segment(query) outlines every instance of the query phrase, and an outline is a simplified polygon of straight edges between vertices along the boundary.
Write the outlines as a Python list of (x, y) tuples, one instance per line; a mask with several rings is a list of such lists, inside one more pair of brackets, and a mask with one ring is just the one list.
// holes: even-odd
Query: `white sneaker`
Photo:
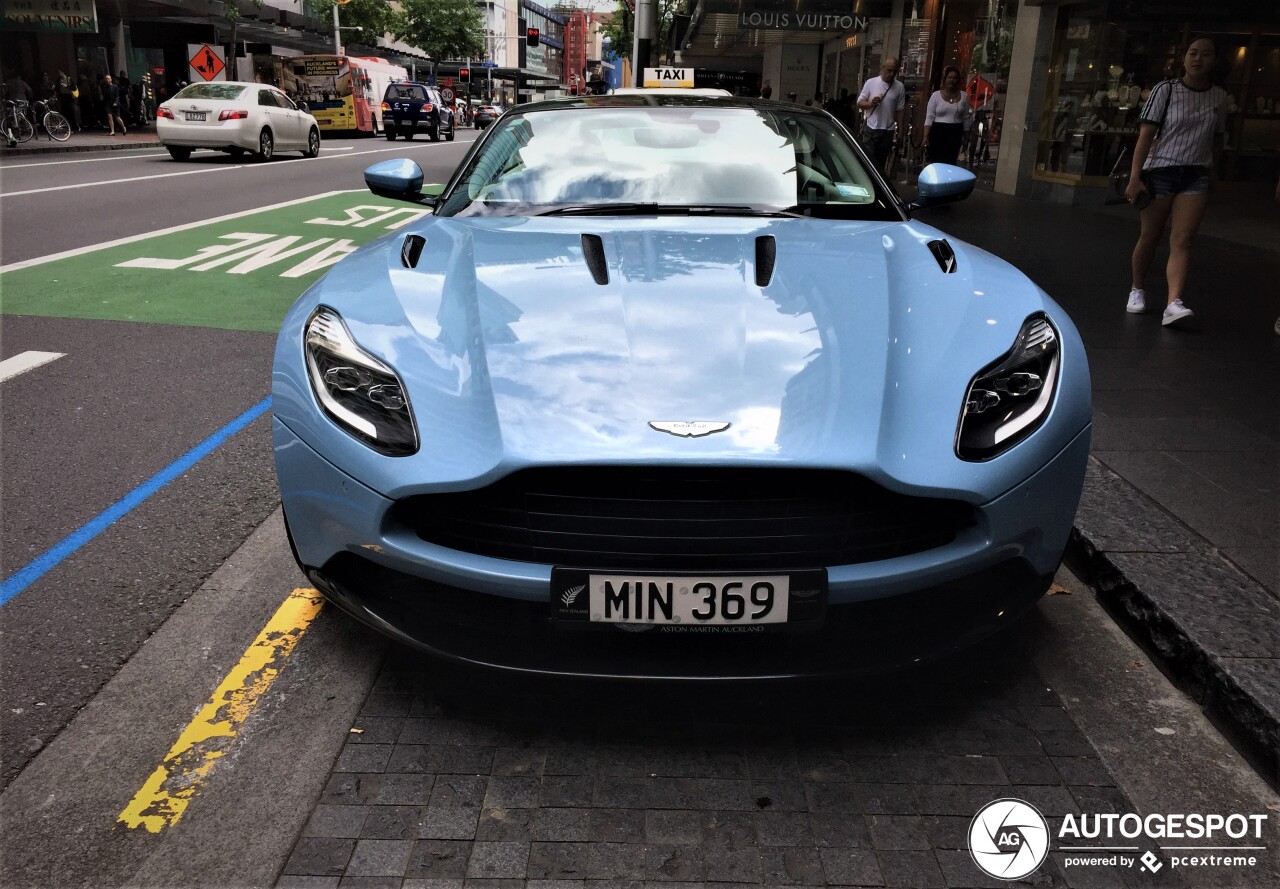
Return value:
[(1193, 311), (1185, 306), (1180, 298), (1167, 305), (1162, 317), (1162, 325), (1167, 326), (1177, 325), (1188, 320), (1194, 316)]
[(1144, 289), (1134, 288), (1130, 291), (1126, 309), (1128, 313), (1138, 314), (1145, 313), (1147, 309), (1145, 299), (1145, 293)]

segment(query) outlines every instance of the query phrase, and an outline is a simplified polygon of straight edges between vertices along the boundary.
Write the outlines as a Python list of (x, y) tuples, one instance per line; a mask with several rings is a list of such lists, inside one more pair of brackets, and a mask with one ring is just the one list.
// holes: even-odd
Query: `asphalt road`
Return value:
[[(266, 323), (236, 325), (239, 315), (282, 299), (310, 278), (250, 277), (182, 269), (171, 277), (133, 278), (116, 253), (97, 253), (0, 275), (5, 298), (30, 308), (4, 317), (0, 361), (33, 350), (64, 356), (0, 383), (4, 502), (0, 578), (38, 562), (47, 570), (0, 605), (0, 817), (4, 834), (0, 886), (218, 886), (335, 885), (339, 875), (376, 880), (385, 872), (420, 878), (568, 879), (586, 861), (597, 879), (742, 880), (811, 884), (984, 885), (960, 839), (978, 804), (1008, 794), (1036, 800), (1053, 820), (1074, 810), (1259, 812), (1276, 799), (1202, 716), (1111, 623), (1070, 573), (1017, 634), (919, 674), (840, 686), (707, 690), (465, 686), (324, 608), (214, 765), (191, 773), (194, 795), (181, 820), (152, 830), (122, 827), (119, 816), (302, 577), (291, 562), (279, 518), (266, 415), (253, 412), (266, 396), (274, 336)], [(468, 145), (364, 140), (328, 141), (320, 159), (243, 165), (210, 153), (180, 165), (157, 151), (0, 165), (3, 266), (362, 185), (360, 170), (375, 160), (408, 155), (423, 165), (428, 181), (443, 181)], [(1260, 870), (1162, 873), (1159, 879), (1072, 870), (1060, 856), (1040, 873), (1043, 885), (1276, 885), (1274, 829)], [(172, 478), (66, 557), (46, 557), (58, 544), (170, 466)], [(129, 256), (173, 263), (200, 242), (193, 232), (133, 243)], [(238, 418), (248, 423), (199, 460), (179, 461)], [(230, 306), (211, 323), (185, 324), (172, 306), (204, 311), (214, 303)], [(283, 232), (247, 215), (234, 228)], [(146, 292), (119, 310), (109, 306), (135, 286)]]
[[(5, 316), (2, 359), (33, 350), (63, 353), (66, 357), (4, 382), (0, 418), (3, 435), (2, 575), (8, 578), (267, 396), (273, 334), (73, 318)], [(0, 612), (0, 785), (7, 784), (277, 505), (266, 416), (259, 419), (3, 606)], [(412, 157), (423, 166), (428, 182), (443, 182), (466, 151), (475, 133), (461, 130), (455, 143), (371, 139), (326, 141), (319, 159), (237, 164), (225, 155), (198, 151), (189, 163), (177, 163), (159, 150), (61, 158), (50, 155), (0, 167), (0, 254), (5, 265), (335, 190), (362, 189), (364, 166), (390, 157)], [(10, 274), (0, 278), (7, 303), (24, 295)], [(243, 289), (250, 283), (225, 276), (216, 286)]]

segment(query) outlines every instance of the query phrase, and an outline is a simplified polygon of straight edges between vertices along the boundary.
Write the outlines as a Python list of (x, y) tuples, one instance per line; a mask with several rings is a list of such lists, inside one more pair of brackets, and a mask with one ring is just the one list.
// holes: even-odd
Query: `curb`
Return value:
[(1131, 484), (1091, 457), (1081, 502), (1065, 559), (1069, 567), (1095, 589), (1099, 600), (1125, 630), (1228, 737), (1273, 788), (1280, 791), (1280, 603), (1269, 592)]
[(16, 158), (37, 155), (72, 153), (104, 152), (145, 148), (161, 148), (160, 142), (154, 140), (146, 141), (123, 141), (116, 143), (73, 144), (69, 143), (28, 148), (19, 147), (9, 148), (0, 147), (0, 157)]

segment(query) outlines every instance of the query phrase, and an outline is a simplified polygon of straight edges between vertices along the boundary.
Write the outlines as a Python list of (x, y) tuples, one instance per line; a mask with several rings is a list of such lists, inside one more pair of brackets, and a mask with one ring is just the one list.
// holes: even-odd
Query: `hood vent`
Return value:
[(944, 273), (954, 273), (958, 267), (955, 255), (949, 243), (944, 239), (929, 241), (927, 245)]
[(608, 285), (609, 279), (606, 258), (601, 237), (597, 235), (584, 234), (580, 237), (585, 260), (595, 282), (599, 285)]
[(771, 280), (776, 260), (776, 242), (774, 236), (760, 236), (756, 238), (755, 261), (755, 281), (758, 287), (767, 287)]
[(425, 238), (417, 235), (407, 235), (402, 245), (401, 258), (402, 265), (407, 268), (415, 268), (420, 258), (422, 252), (425, 246)]

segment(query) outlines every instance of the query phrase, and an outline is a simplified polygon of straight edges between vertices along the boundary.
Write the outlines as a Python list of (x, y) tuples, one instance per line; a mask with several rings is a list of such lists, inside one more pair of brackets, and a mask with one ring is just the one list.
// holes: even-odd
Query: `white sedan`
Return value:
[(238, 158), (247, 151), (256, 153), (261, 160), (269, 160), (277, 150), (301, 150), (306, 157), (316, 157), (320, 150), (320, 133), (318, 123), (305, 106), (296, 104), (280, 89), (265, 84), (231, 81), (190, 84), (156, 109), (157, 136), (175, 160), (187, 160), (195, 149), (201, 148), (225, 151)]

